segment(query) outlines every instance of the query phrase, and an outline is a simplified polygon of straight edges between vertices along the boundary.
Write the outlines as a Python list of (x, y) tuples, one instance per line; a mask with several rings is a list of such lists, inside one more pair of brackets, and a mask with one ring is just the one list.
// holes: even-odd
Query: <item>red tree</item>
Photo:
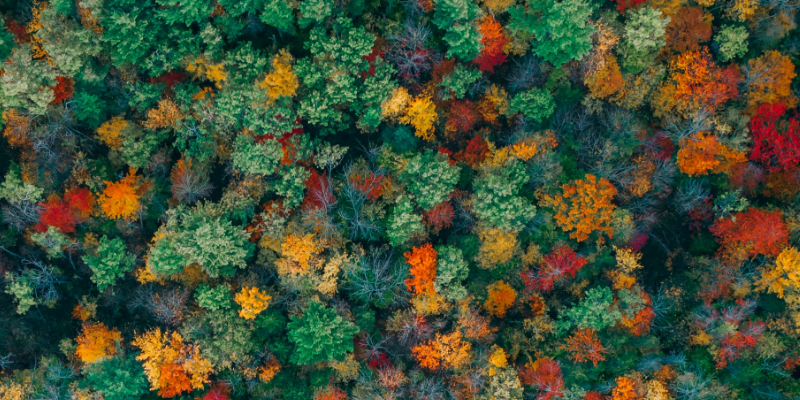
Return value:
[(507, 57), (503, 50), (504, 46), (510, 42), (510, 39), (506, 36), (502, 25), (490, 14), (480, 20), (479, 29), (482, 36), (481, 43), (483, 46), (480, 55), (473, 60), (478, 66), (481, 71), (486, 71), (493, 72), (494, 67), (501, 64), (506, 61)]
[(431, 209), (431, 210), (423, 212), (424, 218), (424, 222), (434, 230), (439, 230), (443, 228), (449, 228), (452, 224), (452, 220), (454, 216), (454, 212), (452, 204), (448, 201), (444, 201)]
[(573, 251), (568, 245), (562, 245), (546, 256), (538, 271), (534, 272), (533, 270), (521, 273), (527, 291), (537, 290), (546, 291), (552, 290), (555, 284), (561, 282), (569, 276), (574, 278), (576, 274), (581, 268), (587, 264), (587, 260)]
[(561, 397), (564, 386), (562, 370), (558, 362), (549, 357), (545, 357), (536, 360), (535, 362), (528, 364), (522, 368), (519, 375), (522, 382), (527, 385), (534, 385), (540, 392), (535, 400), (550, 400)]
[(800, 161), (800, 123), (794, 116), (786, 118), (787, 106), (780, 104), (762, 104), (750, 122), (750, 129), (753, 135), (754, 145), (750, 158), (766, 165), (771, 169), (786, 168), (797, 166)]
[(780, 210), (769, 211), (751, 208), (744, 212), (736, 213), (733, 217), (721, 218), (709, 229), (718, 238), (722, 246), (721, 250), (723, 255), (739, 257), (751, 257), (761, 254), (771, 256), (777, 256), (780, 251), (788, 245), (788, 231)]

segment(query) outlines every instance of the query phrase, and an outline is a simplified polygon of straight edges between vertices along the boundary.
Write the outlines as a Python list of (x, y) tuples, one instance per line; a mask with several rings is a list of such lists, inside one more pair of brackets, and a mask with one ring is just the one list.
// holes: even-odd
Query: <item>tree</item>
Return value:
[(267, 308), (272, 297), (266, 294), (257, 287), (243, 287), (241, 291), (235, 295), (234, 301), (242, 308), (239, 311), (239, 316), (245, 319), (255, 319), (257, 315)]
[(77, 343), (76, 354), (82, 362), (91, 364), (105, 359), (116, 354), (117, 347), (121, 342), (121, 333), (115, 328), (109, 329), (102, 323), (88, 323), (83, 325), (82, 332), (76, 340)]
[(694, 113), (701, 111), (714, 112), (716, 108), (738, 95), (737, 83), (740, 79), (740, 73), (732, 66), (724, 70), (720, 69), (714, 62), (707, 50), (704, 48), (698, 51), (690, 51), (680, 54), (677, 58), (670, 62), (670, 76), (659, 89), (653, 104), (655, 116), (664, 116), (672, 112), (676, 112), (688, 118)]
[(503, 27), (492, 15), (485, 15), (479, 22), (479, 26), (482, 47), (479, 56), (474, 58), (472, 61), (477, 64), (480, 70), (486, 72), (493, 72), (495, 67), (505, 62), (507, 58), (503, 48), (510, 42), (510, 38), (506, 35)]
[(436, 292), (434, 284), (437, 272), (436, 268), (437, 264), (437, 252), (430, 243), (418, 247), (414, 247), (412, 251), (404, 253), (405, 261), (411, 266), (408, 273), (412, 276), (405, 281), (407, 290), (417, 295), (421, 295), (432, 294)]
[(718, 53), (720, 61), (727, 62), (743, 57), (747, 52), (749, 35), (748, 31), (745, 27), (741, 26), (726, 25), (722, 27), (714, 38), (714, 42), (718, 49)]
[(529, 271), (521, 273), (527, 291), (539, 290), (544, 291), (551, 291), (557, 283), (561, 283), (569, 277), (575, 277), (576, 273), (588, 263), (587, 259), (577, 254), (569, 245), (561, 245), (546, 256), (537, 271)]
[(459, 23), (468, 23), (481, 16), (481, 11), (477, 4), (471, 0), (435, 0), (435, 10), (432, 22), (440, 29), (445, 30)]
[(705, 175), (711, 172), (725, 172), (729, 171), (733, 165), (746, 162), (746, 157), (744, 153), (738, 152), (725, 145), (721, 144), (716, 136), (710, 135), (703, 132), (699, 132), (694, 135), (683, 139), (679, 142), (680, 148), (677, 155), (677, 163), (681, 172), (691, 176)]
[(229, 285), (224, 284), (211, 288), (206, 284), (202, 284), (197, 287), (197, 289), (195, 297), (199, 306), (210, 311), (213, 311), (230, 308), (232, 305), (232, 300)]
[(636, 390), (635, 381), (627, 377), (617, 377), (615, 381), (616, 381), (616, 386), (612, 390), (612, 400), (635, 400), (641, 398)]
[(416, 136), (426, 141), (431, 141), (434, 137), (434, 125), (438, 118), (436, 111), (436, 107), (429, 96), (422, 95), (412, 98), (408, 103), (404, 115), (399, 118), (400, 123), (412, 125), (414, 127)]
[(132, 270), (135, 260), (135, 256), (126, 251), (125, 243), (121, 238), (109, 239), (104, 235), (99, 241), (99, 245), (95, 251), (96, 256), (90, 255), (85, 255), (82, 259), (89, 267), (93, 272), (91, 280), (97, 284), (98, 290), (102, 292), (109, 286), (114, 285), (116, 281), (126, 273)]
[(399, 180), (405, 184), (413, 200), (424, 210), (429, 210), (446, 200), (458, 181), (460, 168), (449, 164), (447, 155), (429, 150), (423, 153), (419, 153), (410, 158), (403, 169), (398, 175)]
[(520, 370), (520, 378), (523, 384), (530, 385), (534, 385), (540, 392), (535, 400), (553, 400), (562, 396), (564, 387), (563, 375), (561, 367), (559, 362), (549, 357), (542, 357), (533, 362), (529, 362)]
[(781, 210), (770, 211), (751, 207), (746, 211), (733, 214), (732, 216), (718, 219), (710, 229), (717, 238), (721, 245), (719, 252), (728, 257), (739, 259), (753, 257), (759, 254), (776, 257), (784, 247), (788, 246), (788, 231)]
[(568, 309), (562, 314), (559, 328), (563, 329), (567, 329), (572, 326), (576, 326), (580, 328), (587, 328), (594, 331), (599, 331), (615, 325), (617, 321), (622, 318), (622, 314), (615, 303), (612, 291), (607, 287), (600, 287), (590, 289), (586, 292), (586, 296), (579, 303)]
[(198, 264), (210, 277), (229, 276), (235, 273), (236, 268), (245, 268), (247, 259), (252, 255), (254, 245), (248, 241), (250, 235), (214, 210), (212, 205), (199, 205), (192, 209), (181, 207), (167, 211), (167, 222), (161, 227), (154, 243), (150, 246), (147, 263), (149, 268), (155, 275), (172, 274), (178, 272), (184, 267), (191, 264)]
[(800, 163), (800, 120), (793, 116), (786, 118), (787, 106), (779, 104), (762, 104), (748, 124), (753, 137), (754, 145), (751, 153), (750, 159), (766, 165), (771, 170), (783, 169), (788, 171)]
[(106, 400), (121, 400), (136, 399), (147, 393), (148, 385), (142, 366), (131, 356), (120, 356), (109, 358), (96, 362), (85, 367), (86, 378), (83, 382), (83, 384), (101, 393)]
[(536, 39), (531, 42), (534, 53), (557, 67), (571, 60), (579, 60), (590, 52), (592, 46), (591, 37), (595, 27), (587, 22), (597, 6), (593, 3), (582, 0), (570, 0), (562, 1), (548, 0), (546, 1), (526, 1), (526, 6), (514, 6), (507, 9), (511, 18), (508, 28), (520, 34), (532, 35)]
[(451, 246), (437, 246), (435, 249), (437, 254), (436, 277), (435, 275), (434, 286), (437, 293), (440, 293), (449, 300), (456, 301), (461, 301), (467, 294), (467, 289), (460, 283), (467, 278), (469, 271), (468, 264), (463, 258), (463, 253), (461, 249)]
[(624, 30), (622, 52), (624, 56), (623, 63), (626, 69), (632, 72), (641, 71), (651, 64), (656, 55), (666, 43), (664, 36), (671, 19), (670, 17), (662, 17), (662, 11), (646, 6), (628, 11)]
[(473, 184), (474, 190), (472, 205), (474, 213), (485, 226), (490, 229), (497, 228), (506, 231), (520, 231), (536, 213), (536, 209), (527, 199), (518, 195), (520, 188), (528, 179), (522, 163), (512, 158), (503, 165), (499, 166), (489, 165), (482, 166), (480, 174)]
[(462, 333), (457, 330), (445, 335), (437, 333), (435, 338), (411, 349), (419, 365), (430, 370), (435, 370), (440, 367), (458, 370), (463, 368), (468, 364), (472, 347), (470, 343), (462, 340)]
[(259, 87), (266, 90), (271, 102), (282, 96), (294, 97), (299, 86), (299, 82), (297, 77), (292, 68), (293, 57), (286, 49), (282, 49), (279, 53), (275, 55), (272, 61), (272, 71), (266, 75), (264, 79), (259, 85)]
[(110, 148), (116, 150), (121, 148), (123, 144), (124, 132), (129, 126), (129, 122), (120, 116), (116, 116), (100, 125), (97, 129), (96, 132), (101, 141)]
[(511, 115), (519, 113), (537, 123), (542, 121), (550, 117), (555, 109), (555, 103), (552, 94), (547, 90), (536, 88), (516, 94), (509, 103), (508, 112)]
[(452, 58), (457, 57), (463, 60), (471, 60), (479, 56), (482, 48), (482, 43), (481, 32), (477, 26), (472, 23), (464, 23), (460, 24), (456, 24), (448, 28), (443, 40), (448, 44), (448, 49), (446, 54), (448, 58)]
[(484, 306), (490, 316), (501, 318), (504, 318), (508, 309), (514, 304), (518, 293), (509, 285), (501, 280), (492, 284), (487, 287), (487, 297)]
[(492, 269), (498, 266), (511, 260), (517, 247), (517, 237), (518, 233), (514, 231), (510, 232), (495, 228), (483, 228), (478, 231), (480, 243), (479, 253), (477, 259), (480, 267), (484, 269)]
[(696, 51), (700, 50), (701, 43), (707, 42), (711, 38), (712, 28), (711, 21), (712, 17), (700, 8), (690, 7), (682, 7), (676, 14), (667, 27), (666, 34), (667, 42), (671, 50), (677, 53), (683, 53), (689, 51)]
[(561, 187), (562, 193), (554, 197), (546, 195), (543, 200), (543, 205), (554, 208), (556, 212), (554, 218), (563, 231), (569, 232), (571, 238), (581, 242), (589, 238), (592, 233), (599, 231), (611, 237), (613, 236), (613, 230), (611, 226), (612, 214), (616, 206), (611, 202), (617, 194), (617, 190), (605, 177), (598, 180), (594, 175), (586, 174), (583, 180), (575, 180)]
[(139, 201), (140, 195), (139, 191), (142, 186), (139, 183), (140, 176), (135, 175), (135, 171), (131, 170), (126, 177), (116, 182), (103, 181), (106, 185), (105, 189), (98, 196), (98, 201), (104, 214), (111, 218), (121, 218), (129, 221), (135, 219), (142, 207)]
[(604, 354), (608, 352), (597, 337), (594, 330), (586, 328), (579, 328), (572, 336), (568, 338), (566, 342), (561, 348), (567, 350), (570, 354), (570, 358), (575, 362), (584, 362), (591, 361), (595, 367), (601, 361), (605, 360)]
[(422, 224), (422, 215), (415, 213), (409, 197), (403, 196), (397, 200), (397, 205), (395, 206), (387, 228), (387, 234), (389, 241), (393, 246), (397, 246), (406, 242), (415, 236), (424, 232), (424, 227)]
[(213, 370), (210, 362), (201, 356), (197, 347), (184, 343), (183, 337), (175, 331), (170, 334), (162, 333), (159, 327), (143, 334), (136, 336), (132, 344), (142, 352), (135, 358), (140, 361), (144, 361), (143, 366), (152, 390), (158, 390), (161, 397), (173, 397), (195, 389), (201, 389), (209, 382), (208, 377)]
[(796, 77), (795, 67), (791, 60), (777, 51), (772, 50), (759, 57), (750, 59), (745, 70), (745, 84), (747, 89), (746, 94), (749, 107), (754, 108), (766, 103), (776, 103), (783, 104), (788, 108), (794, 108), (799, 102), (791, 87), (792, 80)]
[(787, 293), (795, 293), (800, 291), (800, 252), (794, 247), (785, 247), (778, 255), (776, 259), (774, 268), (767, 267), (762, 272), (762, 276), (758, 283), (761, 290), (767, 290), (771, 293), (775, 293), (780, 298), (784, 298)]
[(354, 324), (344, 320), (332, 309), (326, 308), (320, 302), (312, 301), (301, 316), (292, 316), (291, 321), (287, 326), (289, 339), (295, 346), (290, 360), (296, 364), (313, 364), (324, 361), (341, 360), (347, 352), (353, 351), (353, 345), (352, 336), (359, 330)]

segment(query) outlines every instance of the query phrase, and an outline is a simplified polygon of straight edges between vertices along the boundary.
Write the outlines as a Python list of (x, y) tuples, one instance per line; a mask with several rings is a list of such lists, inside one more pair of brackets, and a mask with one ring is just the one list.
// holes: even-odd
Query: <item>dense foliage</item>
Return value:
[(800, 121), (796, 64), (800, 61), (799, 0), (0, 0), (0, 319), (0, 400), (138, 400), (165, 398), (188, 400), (655, 400), (800, 399)]

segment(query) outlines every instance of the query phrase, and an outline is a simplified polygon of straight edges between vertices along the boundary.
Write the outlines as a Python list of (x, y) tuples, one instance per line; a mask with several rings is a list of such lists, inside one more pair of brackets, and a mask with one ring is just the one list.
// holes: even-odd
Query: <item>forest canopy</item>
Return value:
[(800, 152), (798, 0), (0, 0), (0, 400), (245, 400), (800, 400)]

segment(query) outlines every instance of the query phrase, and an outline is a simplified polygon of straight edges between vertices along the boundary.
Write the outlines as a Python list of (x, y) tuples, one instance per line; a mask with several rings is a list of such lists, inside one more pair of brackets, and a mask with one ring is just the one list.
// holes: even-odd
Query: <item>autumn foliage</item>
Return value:
[(110, 329), (102, 323), (87, 323), (83, 325), (82, 333), (76, 340), (77, 344), (76, 353), (80, 360), (86, 363), (94, 363), (106, 357), (116, 355), (116, 345), (121, 341), (121, 333), (116, 329)]
[(580, 242), (588, 239), (589, 235), (597, 231), (604, 233), (609, 237), (613, 236), (613, 230), (610, 225), (612, 218), (612, 213), (616, 207), (612, 202), (613, 198), (617, 195), (617, 190), (609, 181), (604, 178), (597, 179), (594, 175), (587, 174), (584, 179), (561, 185), (562, 193), (557, 196), (544, 196), (544, 204), (555, 209), (557, 213), (554, 217), (559, 226), (573, 238)]
[(710, 230), (717, 238), (721, 245), (720, 251), (724, 256), (739, 259), (753, 257), (760, 254), (770, 256), (777, 256), (784, 247), (788, 246), (788, 231), (780, 210), (771, 211), (755, 208), (751, 208), (746, 211), (734, 214), (733, 216), (717, 220)]

